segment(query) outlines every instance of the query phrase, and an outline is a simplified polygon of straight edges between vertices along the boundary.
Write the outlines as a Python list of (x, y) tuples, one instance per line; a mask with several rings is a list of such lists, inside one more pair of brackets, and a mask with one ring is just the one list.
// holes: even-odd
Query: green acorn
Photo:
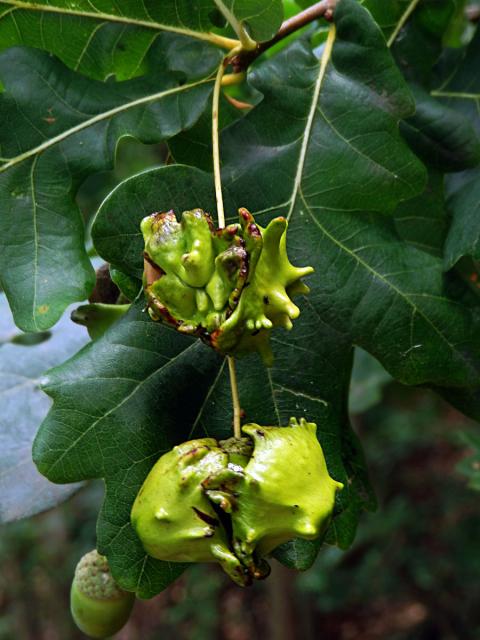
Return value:
[(218, 562), (229, 576), (243, 587), (250, 579), (245, 569), (230, 548), (227, 533), (223, 524), (205, 493), (202, 485), (210, 476), (221, 477), (228, 465), (228, 457), (214, 439), (204, 438), (183, 443), (162, 456), (151, 470), (137, 496), (131, 512), (131, 522), (147, 553), (154, 558), (175, 562)]
[(253, 216), (243, 207), (239, 212), (239, 222), (216, 231), (210, 216), (199, 209), (184, 212), (180, 223), (172, 212), (154, 214), (142, 219), (141, 228), (145, 242), (145, 273), (144, 284), (151, 318), (169, 323), (182, 332), (198, 335), (222, 354), (239, 355), (257, 350), (268, 365), (273, 361), (269, 340), (271, 331), (276, 325), (291, 330), (293, 321), (301, 311), (292, 301), (292, 296), (308, 293), (308, 287), (301, 282), (301, 278), (313, 272), (312, 267), (296, 268), (289, 262), (286, 249), (287, 220), (281, 217), (273, 219), (265, 229), (256, 224)]
[(94, 550), (82, 557), (76, 568), (71, 590), (70, 601), (72, 617), (81, 631), (92, 638), (107, 638), (115, 634), (125, 625), (129, 618), (135, 599), (135, 594), (123, 590), (116, 584), (110, 572), (106, 558)]

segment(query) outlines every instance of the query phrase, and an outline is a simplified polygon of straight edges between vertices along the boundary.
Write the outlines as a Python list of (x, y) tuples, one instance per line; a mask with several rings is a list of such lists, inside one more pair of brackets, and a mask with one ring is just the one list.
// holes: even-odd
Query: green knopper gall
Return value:
[(134, 503), (131, 516), (132, 523), (147, 553), (161, 560), (177, 562), (218, 562), (230, 577), (242, 587), (269, 574), (269, 567), (264, 558), (280, 544), (297, 537), (313, 540), (322, 536), (330, 523), (337, 492), (344, 486), (330, 477), (322, 450), (316, 436), (316, 424), (292, 418), (287, 427), (247, 424), (242, 429), (245, 436), (218, 442), (210, 437), (183, 443), (161, 457), (147, 477)]
[(70, 599), (72, 617), (79, 629), (89, 637), (98, 639), (107, 638), (115, 634), (125, 625), (129, 618), (135, 599), (135, 594), (123, 590), (117, 585), (110, 572), (106, 558), (94, 550), (82, 557), (76, 568), (71, 590)]
[(250, 425), (243, 425), (242, 431), (253, 440), (254, 446), (253, 454), (241, 473), (231, 478), (230, 483), (212, 478), (207, 487), (207, 495), (223, 509), (231, 515), (233, 532), (233, 548), (237, 556), (248, 569), (250, 573), (255, 574), (258, 559), (267, 555), (280, 544), (297, 537), (312, 540), (321, 537), (329, 525), (334, 506), (336, 493), (343, 488), (342, 484), (332, 479), (328, 472), (322, 449), (316, 436), (316, 424), (292, 418), (287, 427)]
[(202, 483), (212, 476), (219, 477), (224, 473), (228, 465), (228, 457), (214, 439), (206, 438), (186, 442), (177, 446), (160, 458), (149, 473), (134, 503), (131, 514), (132, 524), (147, 553), (157, 559), (176, 562), (218, 562), (229, 576), (243, 587), (250, 579), (245, 569), (230, 548), (225, 528), (203, 488)]
[(256, 224), (254, 218), (244, 207), (239, 212), (239, 223), (216, 230), (209, 215), (199, 209), (183, 212), (180, 223), (173, 212), (151, 214), (142, 220), (141, 227), (145, 243), (145, 259), (144, 286), (150, 314), (154, 320), (163, 320), (182, 332), (197, 335), (222, 354), (235, 355), (258, 351), (268, 366), (273, 361), (269, 340), (273, 327), (292, 328), (292, 321), (299, 316), (300, 310), (292, 301), (292, 296), (308, 293), (309, 289), (300, 279), (314, 272), (311, 267), (297, 268), (289, 262), (286, 249), (287, 220), (282, 217), (274, 218), (265, 229)]

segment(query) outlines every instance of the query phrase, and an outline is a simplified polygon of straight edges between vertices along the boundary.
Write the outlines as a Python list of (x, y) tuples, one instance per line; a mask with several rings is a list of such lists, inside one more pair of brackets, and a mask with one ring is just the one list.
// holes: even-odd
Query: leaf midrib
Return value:
[(208, 31), (198, 31), (184, 27), (178, 27), (171, 25), (154, 21), (144, 20), (97, 11), (92, 11), (78, 10), (71, 8), (40, 4), (33, 2), (27, 2), (20, 0), (1, 0), (0, 5), (7, 5), (13, 8), (7, 13), (0, 15), (0, 22), (5, 15), (10, 15), (16, 10), (28, 10), (54, 14), (74, 16), (98, 20), (102, 20), (161, 31), (167, 31), (210, 42), (212, 39), (212, 34)]
[[(466, 366), (467, 370), (472, 371), (472, 365), (462, 352), (458, 351), (437, 326), (423, 311), (423, 310), (414, 303), (409, 296), (391, 282), (359, 256), (344, 245), (321, 224), (314, 215), (303, 194), (301, 194), (302, 201), (309, 215), (314, 223), (327, 238), (332, 242), (339, 247), (339, 249), (350, 257), (357, 261), (360, 266), (370, 272), (376, 278), (382, 282), (405, 302), (416, 313), (428, 324), (446, 345), (450, 348), (451, 352), (457, 354)], [(410, 294), (413, 295), (422, 295), (420, 294)]]
[(51, 477), (51, 473), (64, 458), (68, 454), (73, 450), (84, 437), (102, 421), (122, 406), (134, 396), (141, 387), (156, 375), (168, 368), (181, 357), (189, 351), (198, 346), (198, 341), (196, 341), (185, 349), (181, 351), (166, 363), (156, 369), (146, 377), (139, 381), (129, 393), (119, 402), (102, 415), (93, 421), (63, 452), (48, 468), (47, 474)]
[(30, 170), (30, 181), (32, 204), (32, 220), (34, 244), (33, 284), (32, 313), (33, 322), (36, 330), (40, 330), (37, 321), (37, 312), (36, 314), (38, 287), (37, 283), (38, 277), (39, 243), (39, 239), (37, 215), (37, 206), (34, 179), (34, 175), (37, 159), (35, 157)]
[(315, 83), (312, 100), (300, 149), (298, 164), (294, 182), (292, 194), (290, 200), (290, 206), (286, 218), (290, 220), (295, 204), (302, 180), (305, 161), (315, 117), (320, 97), (321, 90), (326, 73), (328, 64), (331, 58), (333, 47), (336, 37), (336, 28), (333, 24), (329, 30), (327, 40), (320, 62), (319, 71)]
[(168, 96), (183, 92), (205, 84), (212, 83), (214, 78), (208, 77), (194, 82), (144, 96), (135, 100), (128, 102), (96, 115), (75, 126), (68, 129), (37, 146), (13, 158), (8, 159), (4, 165), (0, 166), (0, 174), (28, 159), (37, 155), (62, 142), (69, 137), (100, 122), (107, 120), (128, 110), (146, 104), (160, 100)]

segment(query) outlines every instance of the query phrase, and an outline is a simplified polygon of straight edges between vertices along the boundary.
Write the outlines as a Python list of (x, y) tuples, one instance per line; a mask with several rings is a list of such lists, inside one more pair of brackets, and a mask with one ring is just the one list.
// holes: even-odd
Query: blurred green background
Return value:
[[(380, 365), (359, 350), (352, 383), (351, 410), (353, 423), (362, 441), (379, 503), (378, 512), (364, 515), (354, 545), (347, 553), (325, 546), (313, 568), (300, 575), (273, 562), (271, 579), (242, 590), (229, 581), (217, 566), (195, 565), (156, 599), (137, 603), (132, 618), (117, 640), (177, 639), (182, 640), (315, 640), (321, 637), (330, 640), (474, 640), (480, 638), (480, 553), (480, 511), (479, 506), (480, 468), (478, 426), (460, 415), (429, 391), (408, 389), (392, 382)], [(30, 519), (3, 526), (0, 541), (0, 640), (72, 640), (85, 637), (75, 629), (69, 613), (69, 589), (74, 567), (81, 556), (95, 546), (95, 524), (103, 493), (102, 483), (94, 482), (85, 487), (64, 505)], [(169, 161), (165, 146), (145, 147), (128, 138), (120, 143), (115, 170), (87, 180), (78, 198), (87, 226), (101, 200), (119, 181), (147, 167)]]

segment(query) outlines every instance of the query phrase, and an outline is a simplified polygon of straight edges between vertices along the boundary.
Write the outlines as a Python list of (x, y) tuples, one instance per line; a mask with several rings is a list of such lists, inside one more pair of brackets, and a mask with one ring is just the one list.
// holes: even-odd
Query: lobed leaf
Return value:
[(47, 54), (35, 50), (12, 48), (0, 56), (0, 78), (5, 88), (0, 97), (0, 117), (3, 123), (0, 133), (0, 205), (2, 212), (0, 223), (0, 277), (18, 326), (27, 331), (43, 330), (52, 326), (71, 302), (86, 299), (94, 283), (94, 273), (85, 252), (83, 224), (74, 197), (80, 184), (88, 175), (112, 167), (117, 143), (122, 136), (131, 135), (146, 143), (160, 142), (193, 125), (205, 107), (212, 88), (210, 75), (186, 82), (183, 73), (171, 71), (157, 71), (147, 76), (118, 84), (102, 83), (77, 75)]
[(155, 0), (111, 2), (106, 0), (39, 0), (31, 3), (20, 0), (3, 0), (0, 4), (0, 50), (17, 45), (36, 47), (51, 52), (72, 69), (101, 80), (113, 74), (120, 80), (128, 79), (144, 70), (144, 59), (151, 46), (162, 31), (186, 36), (207, 42), (211, 39), (209, 32), (212, 28), (211, 16), (215, 9), (214, 0), (164, 0), (160, 3)]
[(475, 127), (478, 134), (480, 134), (480, 118), (479, 114), (480, 96), (480, 81), (478, 70), (480, 63), (480, 30), (477, 29), (476, 33), (454, 70), (450, 69), (450, 73), (446, 81), (432, 92), (433, 96), (443, 99), (444, 103), (455, 109), (469, 122)]
[(404, 137), (417, 155), (428, 165), (438, 170), (445, 172), (460, 171), (474, 167), (480, 163), (480, 140), (477, 136), (470, 122), (457, 112), (433, 97), (418, 85), (411, 85), (416, 104), (415, 114), (402, 123), (401, 130)]
[[(375, 356), (393, 376), (406, 384), (435, 384), (458, 386), (476, 384), (479, 379), (477, 321), (470, 310), (449, 297), (440, 259), (417, 250), (400, 240), (385, 217), (371, 212), (388, 212), (400, 202), (423, 190), (424, 170), (398, 137), (398, 120), (409, 115), (411, 99), (378, 31), (365, 10), (353, 1), (341, 0), (336, 13), (337, 34), (331, 52), (326, 46), (321, 61), (315, 60), (305, 45), (297, 44), (273, 60), (261, 66), (252, 77), (253, 85), (265, 95), (262, 103), (224, 133), (225, 182), (238, 206), (255, 202), (255, 216), (265, 209), (290, 217), (290, 239), (299, 262), (316, 267), (310, 298), (321, 318)], [(268, 83), (269, 76), (277, 78), (274, 86)]]
[[(450, 186), (450, 196), (448, 206), (452, 219), (445, 247), (445, 269), (451, 269), (463, 256), (469, 256), (475, 259), (480, 258), (480, 226), (478, 222), (478, 218), (480, 191), (480, 174), (478, 170), (463, 173), (459, 178), (460, 186), (454, 187)], [(480, 32), (477, 28), (477, 32), (465, 52), (463, 57), (445, 84), (431, 93), (456, 111), (463, 120), (472, 124), (480, 137), (480, 82), (477, 71), (480, 65)]]

